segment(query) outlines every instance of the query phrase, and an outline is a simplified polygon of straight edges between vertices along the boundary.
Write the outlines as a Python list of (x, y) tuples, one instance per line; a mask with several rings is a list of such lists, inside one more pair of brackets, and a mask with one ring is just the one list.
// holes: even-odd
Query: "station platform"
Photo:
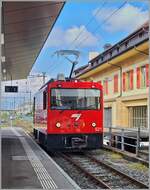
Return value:
[(54, 161), (40, 146), (35, 143), (33, 139), (20, 128), (16, 127), (12, 127), (6, 128), (1, 129), (2, 145), (2, 188), (7, 189), (64, 189), (80, 189), (78, 185), (57, 165)]

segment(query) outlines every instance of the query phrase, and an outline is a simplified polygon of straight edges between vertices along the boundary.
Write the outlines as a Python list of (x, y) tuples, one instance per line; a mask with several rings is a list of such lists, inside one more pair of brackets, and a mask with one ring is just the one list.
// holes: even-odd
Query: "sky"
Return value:
[[(113, 45), (121, 40), (127, 36), (139, 27), (148, 20), (148, 6), (149, 2), (146, 0), (132, 0), (128, 1), (118, 0), (83, 0), (70, 0), (67, 1), (50, 34), (39, 56), (34, 65), (30, 74), (35, 75), (45, 72), (47, 76), (46, 80), (49, 80), (51, 78), (56, 78), (58, 73), (64, 73), (66, 77), (69, 76), (71, 68), (71, 63), (67, 61), (64, 57), (60, 56), (59, 57), (53, 53), (59, 50), (69, 49), (76, 50), (80, 51), (80, 56), (78, 60), (77, 68), (83, 65), (88, 64), (89, 58), (89, 52), (96, 52), (100, 53), (104, 51), (103, 46), (107, 43)], [(22, 96), (29, 99), (29, 91), (32, 91), (32, 97), (36, 91), (41, 87), (42, 83), (42, 79), (36, 78), (24, 80), (13, 81), (13, 85), (18, 85), (19, 93), (4, 93), (4, 86), (8, 84), (9, 86), (11, 81), (3, 82), (3, 86), (2, 90), (3, 92), (2, 96), (5, 97), (3, 107), (12, 108), (14, 107), (14, 97), (17, 97), (19, 103), (25, 100)], [(74, 60), (74, 57), (69, 57), (73, 60)]]
[[(32, 101), (35, 94), (43, 84), (43, 78), (41, 77), (35, 77), (31, 76), (33, 77), (28, 77), (28, 79), (15, 80), (9, 81), (4, 81), (2, 82), (1, 105), (1, 109), (4, 110), (12, 110), (16, 109), (21, 105), (25, 105), (23, 104), (28, 103), (29, 105), (29, 101)], [(10, 85), (14, 86), (18, 86), (18, 92), (16, 93), (5, 93), (5, 86), (12, 86)], [(46, 80), (49, 80), (49, 78), (46, 78)]]
[[(88, 63), (89, 59), (89, 52), (96, 52), (100, 53), (103, 52), (103, 46), (107, 43), (113, 45), (121, 40), (127, 36), (139, 27), (148, 20), (148, 0), (130, 0), (126, 1), (120, 0), (96, 0), (84, 0), (84, 2), (80, 0), (70, 0), (67, 1), (50, 34), (39, 56), (32, 69), (31, 73), (37, 72), (35, 73), (46, 72), (50, 77), (56, 78), (58, 73), (64, 73), (66, 77), (69, 75), (71, 68), (71, 64), (64, 57), (60, 56), (59, 57), (53, 53), (59, 50), (71, 49), (80, 51), (80, 56), (76, 68), (77, 68)], [(70, 58), (74, 61), (74, 56)]]

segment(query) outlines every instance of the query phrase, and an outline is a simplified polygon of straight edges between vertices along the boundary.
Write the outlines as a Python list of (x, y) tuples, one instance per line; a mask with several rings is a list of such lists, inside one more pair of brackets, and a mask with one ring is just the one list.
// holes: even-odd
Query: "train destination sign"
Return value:
[(18, 92), (18, 86), (5, 86), (5, 92), (9, 92), (14, 93)]

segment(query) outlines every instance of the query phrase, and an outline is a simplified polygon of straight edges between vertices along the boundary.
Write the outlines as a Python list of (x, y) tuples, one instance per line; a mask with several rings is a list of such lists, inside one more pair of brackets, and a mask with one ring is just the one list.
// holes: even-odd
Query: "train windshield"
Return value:
[(95, 110), (100, 109), (100, 90), (96, 89), (52, 89), (51, 92), (51, 109), (64, 110)]

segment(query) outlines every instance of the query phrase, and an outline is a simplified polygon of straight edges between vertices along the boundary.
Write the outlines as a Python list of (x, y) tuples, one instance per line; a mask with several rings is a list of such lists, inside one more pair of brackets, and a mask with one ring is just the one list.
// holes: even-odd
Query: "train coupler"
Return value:
[(81, 138), (79, 137), (73, 137), (71, 140), (72, 149), (73, 148), (80, 148), (78, 149), (87, 147), (87, 136), (86, 136)]

